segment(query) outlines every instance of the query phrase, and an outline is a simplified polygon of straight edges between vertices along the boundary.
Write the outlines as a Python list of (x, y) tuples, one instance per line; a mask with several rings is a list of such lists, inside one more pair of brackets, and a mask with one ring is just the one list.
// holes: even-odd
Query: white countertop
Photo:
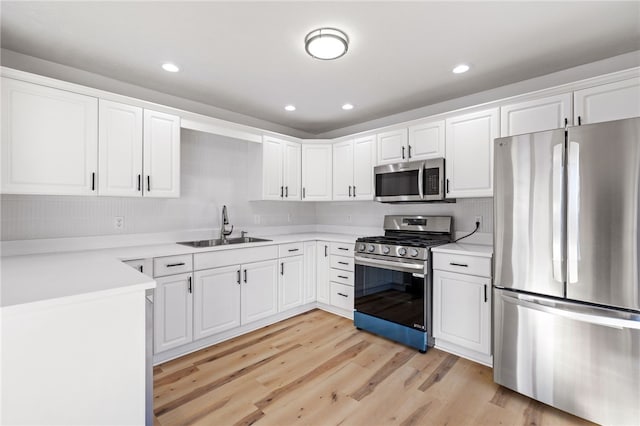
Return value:
[(460, 254), (473, 256), (486, 257), (491, 258), (493, 254), (493, 247), (490, 245), (473, 244), (465, 243), (451, 243), (432, 248), (432, 252), (435, 252), (451, 254)]
[(324, 233), (300, 233), (296, 234), (265, 236), (272, 241), (229, 245), (205, 248), (196, 248), (174, 243), (137, 246), (120, 247), (96, 250), (9, 256), (0, 258), (1, 264), (1, 294), (0, 305), (2, 309), (35, 303), (57, 303), (89, 297), (103, 297), (124, 292), (155, 288), (155, 280), (120, 262), (125, 260), (149, 258), (181, 254), (186, 254), (280, 244), (315, 240), (330, 241), (355, 244), (356, 235)]

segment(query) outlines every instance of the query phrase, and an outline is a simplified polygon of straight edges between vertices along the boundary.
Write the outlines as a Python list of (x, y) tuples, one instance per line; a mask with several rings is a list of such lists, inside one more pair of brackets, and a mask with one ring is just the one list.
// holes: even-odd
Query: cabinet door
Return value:
[(402, 129), (381, 133), (377, 135), (377, 149), (378, 153), (377, 160), (378, 165), (401, 162), (408, 160), (407, 145), (407, 129)]
[(316, 282), (317, 278), (316, 267), (316, 242), (314, 241), (304, 242), (304, 264), (303, 271), (304, 269), (303, 304), (311, 303), (316, 301)]
[(332, 198), (332, 144), (304, 144), (302, 147), (302, 199), (306, 201), (330, 201)]
[(352, 198), (354, 154), (354, 145), (352, 140), (334, 144), (333, 150), (333, 200), (348, 200)]
[(376, 139), (374, 135), (355, 139), (354, 144), (353, 182), (353, 198), (357, 200), (372, 200), (374, 196), (374, 180), (373, 169), (375, 165), (376, 147)]
[(490, 312), (491, 284), (489, 278), (468, 275), (435, 270), (434, 275), (434, 324), (434, 336), (436, 340), (444, 340), (455, 344), (487, 355), (491, 353), (491, 335)]
[(243, 325), (278, 313), (278, 260), (268, 260), (270, 261), (259, 262), (242, 265), (241, 304), (241, 322)]
[(574, 92), (575, 114), (574, 124), (586, 124), (623, 119), (640, 116), (640, 78), (633, 78), (626, 80), (602, 85)]
[(155, 278), (156, 286), (154, 293), (154, 352), (156, 353), (191, 342), (193, 338), (192, 330), (192, 312), (191, 273)]
[(144, 159), (143, 171), (145, 176), (144, 197), (173, 198), (180, 196), (180, 118), (172, 115), (144, 109), (144, 145), (143, 149)]
[(301, 200), (301, 145), (294, 142), (286, 142), (284, 156), (284, 171), (285, 200)]
[(263, 175), (263, 199), (268, 200), (281, 200), (283, 197), (283, 170), (284, 148), (284, 142), (277, 139), (265, 136), (263, 139), (262, 149), (263, 149), (262, 165)]
[(240, 275), (241, 269), (240, 265), (231, 266), (200, 271), (194, 273), (193, 305), (193, 327), (194, 339), (198, 339), (240, 326), (240, 300), (241, 286)]
[(98, 119), (98, 102), (96, 98), (2, 77), (1, 100), (2, 129), (1, 146), (2, 175), (1, 186), (2, 193), (24, 194), (95, 195), (96, 191)]
[(143, 112), (142, 108), (100, 99), (99, 104), (99, 137), (98, 142), (99, 154), (98, 195), (138, 197), (142, 195)]
[(407, 155), (409, 160), (414, 161), (433, 158), (443, 158), (445, 155), (445, 123), (443, 119), (438, 121), (432, 121), (411, 126), (408, 129), (408, 140)]
[(561, 128), (565, 127), (565, 119), (568, 125), (572, 125), (572, 111), (571, 92), (559, 95), (551, 96), (539, 99), (507, 105), (500, 108), (501, 116), (501, 136), (509, 136)]
[(279, 296), (278, 311), (281, 312), (293, 308), (302, 304), (303, 294), (304, 268), (304, 256), (296, 256), (278, 260), (280, 264), (279, 286), (278, 291)]
[(494, 140), (499, 134), (498, 119), (499, 121), (498, 108), (491, 109), (457, 116), (446, 120), (446, 160), (445, 171), (447, 182), (447, 190), (446, 197), (451, 198), (478, 197), (493, 197), (493, 156)]
[(329, 249), (329, 242), (318, 241), (316, 247), (316, 298), (318, 302), (329, 304), (330, 302), (330, 287), (329, 270), (330, 266)]

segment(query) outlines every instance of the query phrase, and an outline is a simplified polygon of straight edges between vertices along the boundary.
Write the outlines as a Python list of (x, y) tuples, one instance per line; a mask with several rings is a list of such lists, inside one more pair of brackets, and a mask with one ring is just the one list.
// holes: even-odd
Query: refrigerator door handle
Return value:
[(552, 169), (552, 208), (553, 212), (552, 231), (552, 253), (553, 277), (557, 282), (565, 282), (563, 246), (564, 236), (564, 214), (563, 210), (564, 204), (564, 146), (560, 144), (553, 146)]
[(567, 183), (568, 187), (567, 191), (568, 195), (567, 210), (567, 249), (568, 271), (568, 282), (572, 284), (578, 282), (579, 240), (579, 216), (580, 194), (579, 143), (570, 141), (568, 144), (568, 164)]
[(501, 296), (505, 302), (508, 302), (538, 311), (547, 313), (582, 322), (618, 329), (635, 329), (640, 330), (640, 316), (629, 313), (613, 311), (609, 309), (579, 305), (568, 302), (558, 302), (547, 299), (540, 299), (524, 295), (514, 296), (508, 295), (503, 292)]

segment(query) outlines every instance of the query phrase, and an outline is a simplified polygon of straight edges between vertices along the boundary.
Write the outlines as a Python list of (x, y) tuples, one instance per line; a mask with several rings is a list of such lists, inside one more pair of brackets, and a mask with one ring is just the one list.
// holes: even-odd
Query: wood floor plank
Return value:
[(435, 384), (439, 382), (443, 379), (457, 361), (460, 358), (455, 355), (450, 354), (445, 358), (431, 375), (420, 385), (418, 389), (424, 392), (425, 391)]
[(387, 377), (410, 360), (417, 353), (414, 349), (407, 348), (395, 353), (393, 357), (379, 369), (355, 392), (350, 396), (355, 400), (359, 401), (372, 393), (378, 385), (382, 383)]

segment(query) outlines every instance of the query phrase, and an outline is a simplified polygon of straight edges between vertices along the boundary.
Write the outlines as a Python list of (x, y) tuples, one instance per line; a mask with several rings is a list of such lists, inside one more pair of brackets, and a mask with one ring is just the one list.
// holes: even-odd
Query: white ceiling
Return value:
[[(70, 66), (316, 134), (515, 82), (640, 49), (640, 2), (226, 2), (1, 2), (1, 46), (7, 49)], [(335, 61), (319, 61), (306, 55), (302, 40), (309, 31), (322, 26), (339, 27), (351, 37), (349, 53)], [(471, 72), (454, 76), (450, 70), (461, 61), (471, 64)], [(159, 68), (166, 61), (176, 62), (183, 71), (173, 75)], [(351, 101), (357, 108), (343, 112), (340, 105)], [(289, 102), (298, 108), (292, 113), (282, 109)]]

